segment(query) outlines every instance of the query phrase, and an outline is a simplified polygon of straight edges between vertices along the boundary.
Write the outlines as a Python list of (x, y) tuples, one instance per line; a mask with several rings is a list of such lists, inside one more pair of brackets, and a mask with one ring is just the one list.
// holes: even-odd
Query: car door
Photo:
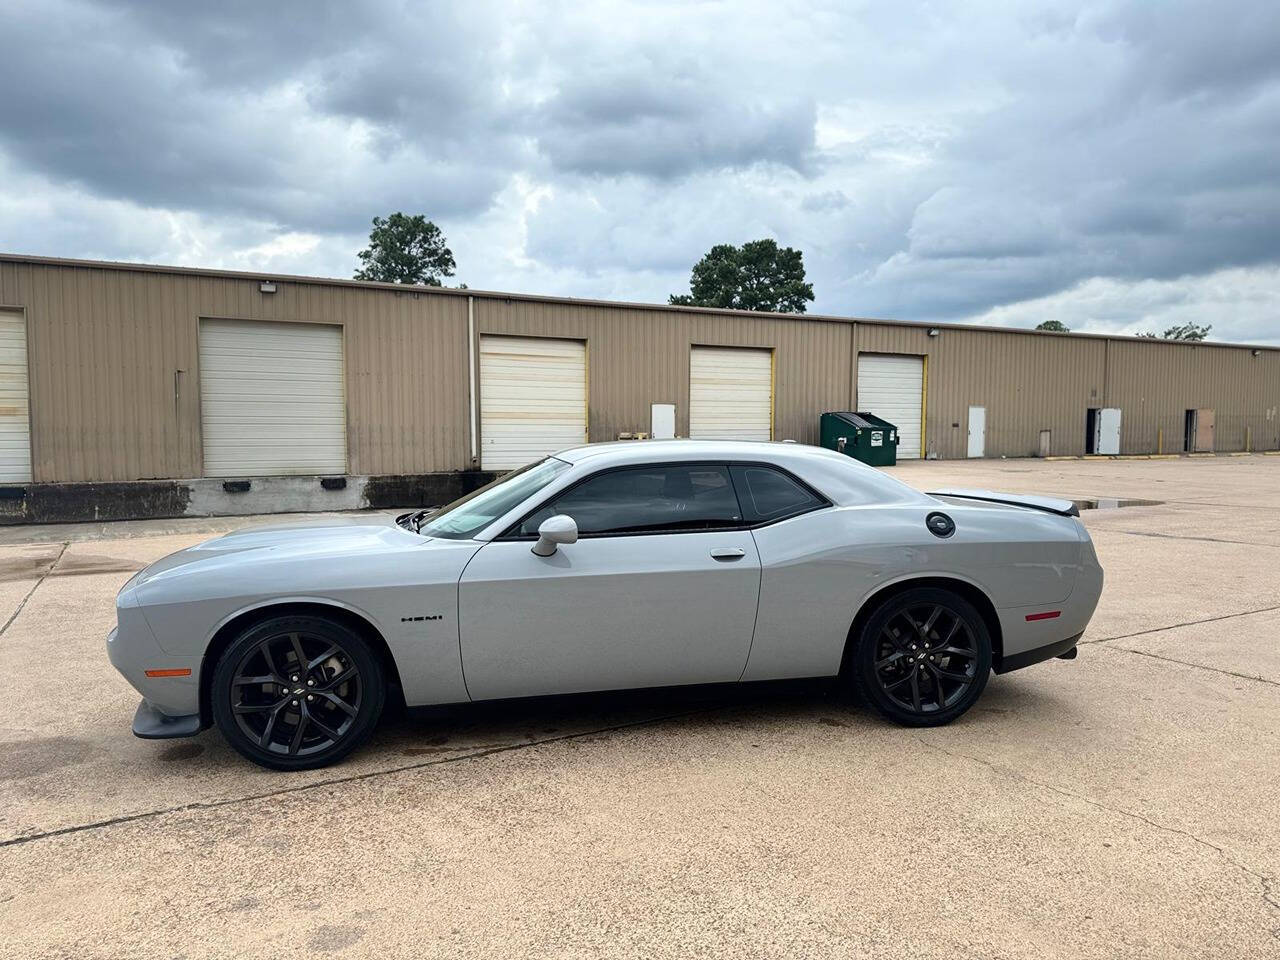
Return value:
[[(721, 464), (667, 463), (605, 470), (557, 495), (503, 536), (480, 549), (464, 571), (459, 586), (460, 639), (465, 680), (472, 700), (612, 689), (739, 680), (750, 649), (760, 584), (760, 560), (750, 531), (746, 528), (727, 468)], [(539, 523), (556, 513), (572, 516), (579, 526), (579, 540), (544, 558), (531, 553)]]

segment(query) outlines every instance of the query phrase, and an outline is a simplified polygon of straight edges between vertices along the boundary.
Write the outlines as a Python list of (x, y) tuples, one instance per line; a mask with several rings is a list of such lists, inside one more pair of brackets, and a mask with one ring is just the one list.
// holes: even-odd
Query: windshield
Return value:
[(442, 508), (439, 512), (422, 522), (417, 531), (422, 535), (450, 539), (468, 539), (550, 483), (572, 465), (554, 458), (547, 458), (505, 475)]

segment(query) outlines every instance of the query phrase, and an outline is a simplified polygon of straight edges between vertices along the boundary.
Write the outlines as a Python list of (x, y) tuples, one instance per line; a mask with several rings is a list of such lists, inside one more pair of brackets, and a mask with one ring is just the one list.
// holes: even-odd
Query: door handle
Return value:
[(710, 550), (710, 556), (719, 561), (727, 561), (738, 560), (745, 556), (745, 550), (742, 548), (718, 548)]

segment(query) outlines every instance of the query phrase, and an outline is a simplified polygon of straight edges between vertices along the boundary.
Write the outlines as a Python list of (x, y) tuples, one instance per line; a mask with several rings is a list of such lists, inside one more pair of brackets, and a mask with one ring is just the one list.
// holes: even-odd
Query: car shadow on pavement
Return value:
[[(366, 750), (392, 757), (428, 757), (453, 753), (504, 749), (631, 728), (677, 726), (685, 729), (736, 724), (818, 723), (830, 727), (892, 730), (897, 728), (868, 705), (859, 702), (840, 682), (828, 678), (729, 685), (691, 686), (578, 694), (397, 710), (386, 716)], [(1046, 702), (1043, 686), (1022, 684), (1016, 679), (994, 678), (974, 708), (950, 726), (957, 727), (1025, 713), (1051, 714), (1070, 709), (1068, 700)]]

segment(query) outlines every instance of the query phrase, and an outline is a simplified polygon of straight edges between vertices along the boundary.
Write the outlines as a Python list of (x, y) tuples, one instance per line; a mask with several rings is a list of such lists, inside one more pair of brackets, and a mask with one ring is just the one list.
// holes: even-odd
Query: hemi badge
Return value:
[(1058, 618), (1062, 611), (1047, 611), (1049, 612), (1044, 612), (1026, 615), (1026, 621), (1037, 621)]

